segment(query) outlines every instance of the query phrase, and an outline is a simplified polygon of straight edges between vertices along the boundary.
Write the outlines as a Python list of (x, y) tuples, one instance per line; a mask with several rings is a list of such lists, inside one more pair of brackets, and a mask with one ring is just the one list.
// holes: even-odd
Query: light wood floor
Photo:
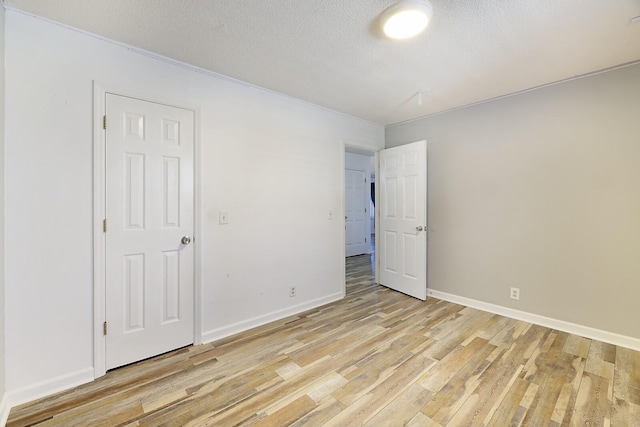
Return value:
[(615, 346), (434, 299), (422, 302), (373, 284), (368, 255), (348, 259), (348, 296), (343, 300), (211, 344), (186, 348), (110, 372), (93, 383), (12, 409), (8, 425), (69, 426), (139, 426), (231, 426), (238, 425), (285, 426), (351, 426), (524, 425), (528, 426), (587, 425), (640, 426), (640, 353)]

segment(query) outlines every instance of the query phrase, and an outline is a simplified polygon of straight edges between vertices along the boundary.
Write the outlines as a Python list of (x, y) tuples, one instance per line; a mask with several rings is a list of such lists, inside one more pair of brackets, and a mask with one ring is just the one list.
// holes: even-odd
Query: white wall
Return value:
[[(383, 146), (384, 131), (380, 126), (332, 112), (278, 94), (229, 81), (160, 61), (123, 47), (13, 11), (6, 12), (7, 62), (6, 193), (6, 281), (7, 317), (6, 349), (8, 390), (17, 401), (83, 380), (92, 375), (92, 80), (119, 91), (199, 107), (201, 152), (200, 165), (202, 225), (197, 243), (201, 252), (202, 315), (203, 340), (210, 340), (344, 295), (343, 222), (328, 220), (328, 211), (342, 211), (343, 142), (356, 140), (375, 149)], [(218, 210), (229, 210), (229, 225), (218, 226)], [(288, 286), (297, 286), (297, 297), (288, 297)]]
[[(429, 241), (429, 288), (447, 293), (634, 338), (640, 338), (640, 285), (640, 64), (571, 81), (486, 103), (386, 128), (386, 145), (390, 147), (422, 139), (427, 139), (429, 160), (428, 189)], [(520, 301), (509, 300), (509, 290), (512, 286), (521, 288)]]
[(5, 97), (4, 43), (5, 29), (5, 14), (4, 5), (0, 3), (0, 425), (2, 425), (7, 414), (7, 410), (5, 396), (5, 375), (6, 371), (5, 362), (5, 316), (4, 253), (4, 192), (4, 129)]

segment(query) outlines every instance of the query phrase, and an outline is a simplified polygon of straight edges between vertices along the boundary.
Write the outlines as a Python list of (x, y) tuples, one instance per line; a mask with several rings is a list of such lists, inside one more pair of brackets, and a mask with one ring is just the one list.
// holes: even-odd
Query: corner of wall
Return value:
[[(499, 307), (509, 316), (526, 314), (532, 323), (541, 322), (586, 336), (636, 349), (640, 347), (639, 314), (636, 302), (640, 297), (640, 274), (634, 257), (640, 250), (640, 194), (631, 183), (640, 181), (640, 147), (637, 143), (637, 117), (640, 112), (640, 62), (623, 67), (395, 125), (386, 127), (386, 146), (390, 148), (418, 139), (429, 140), (428, 197), (428, 266), (429, 287), (448, 298), (463, 297), (468, 305), (477, 301)], [(522, 298), (516, 302), (508, 296), (510, 286), (520, 287)]]
[(343, 299), (345, 296), (344, 288), (341, 292), (331, 294), (311, 301), (277, 310), (229, 325), (211, 330), (204, 331), (201, 338), (202, 343), (209, 343), (221, 339), (265, 325), (269, 323), (278, 321), (321, 306)]
[(614, 345), (623, 347), (637, 351), (640, 351), (640, 339), (604, 330), (544, 316), (482, 301), (432, 289), (428, 289), (427, 296), (441, 300), (473, 308), (517, 320), (584, 337), (588, 339), (595, 340)]
[(10, 410), (10, 407), (7, 402), (6, 396), (7, 395), (3, 393), (2, 398), (0, 401), (0, 426), (5, 426), (5, 425), (7, 421)]
[(6, 370), (5, 359), (5, 308), (4, 275), (4, 117), (5, 113), (4, 108), (5, 103), (4, 88), (5, 81), (4, 58), (5, 30), (4, 20), (5, 14), (4, 3), (0, 3), (0, 8), (0, 425), (4, 425), (10, 409), (7, 403), (6, 394), (6, 385), (5, 374)]

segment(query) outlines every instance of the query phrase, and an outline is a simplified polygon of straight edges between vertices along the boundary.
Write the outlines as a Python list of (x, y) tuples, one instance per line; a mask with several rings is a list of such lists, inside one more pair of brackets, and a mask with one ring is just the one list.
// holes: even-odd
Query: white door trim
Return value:
[(103, 127), (103, 118), (105, 114), (105, 102), (107, 93), (139, 99), (193, 111), (194, 115), (194, 245), (194, 335), (193, 339), (194, 345), (202, 344), (201, 303), (201, 252), (199, 248), (201, 224), (201, 201), (200, 194), (201, 185), (200, 172), (201, 168), (200, 153), (200, 112), (198, 107), (155, 98), (146, 94), (125, 93), (119, 90), (111, 90), (93, 81), (93, 125), (93, 228), (94, 232), (93, 263), (94, 316), (93, 321), (94, 379), (106, 374), (105, 337), (103, 333), (103, 324), (105, 320), (105, 300), (106, 282), (105, 278), (106, 246), (105, 234), (103, 230), (103, 222), (106, 210), (106, 172), (105, 131)]

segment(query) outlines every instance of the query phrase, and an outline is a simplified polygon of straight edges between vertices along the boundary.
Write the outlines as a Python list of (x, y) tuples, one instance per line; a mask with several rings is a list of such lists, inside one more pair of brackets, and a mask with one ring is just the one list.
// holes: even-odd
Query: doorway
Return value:
[(354, 265), (360, 266), (355, 270), (367, 269), (370, 273), (376, 271), (375, 224), (376, 220), (375, 193), (375, 177), (377, 165), (377, 151), (360, 148), (345, 146), (344, 161), (344, 202), (345, 262), (346, 292), (350, 292), (350, 287), (353, 283)]
[(94, 137), (94, 221), (96, 225), (94, 232), (94, 373), (96, 378), (113, 368), (148, 358), (195, 342), (197, 324), (195, 272), (195, 165), (196, 131), (194, 110), (104, 91), (97, 86), (94, 90), (95, 97), (94, 114), (101, 124)]
[(345, 253), (347, 257), (373, 252), (372, 242), (375, 231), (375, 210), (373, 202), (375, 198), (372, 192), (373, 188), (371, 184), (375, 179), (375, 152), (347, 147), (345, 151), (345, 170), (344, 174), (345, 190), (344, 196), (345, 216)]
[[(420, 141), (403, 146), (375, 151), (370, 151), (359, 149), (346, 149), (345, 158), (351, 153), (374, 156), (374, 176), (379, 176), (374, 187), (375, 215), (374, 239), (375, 245), (369, 261), (375, 276), (375, 282), (387, 287), (415, 297), (422, 300), (426, 299), (427, 283), (427, 234), (428, 230), (427, 219), (427, 141)], [(349, 259), (349, 267), (354, 260)], [(348, 202), (345, 198), (345, 207)]]

